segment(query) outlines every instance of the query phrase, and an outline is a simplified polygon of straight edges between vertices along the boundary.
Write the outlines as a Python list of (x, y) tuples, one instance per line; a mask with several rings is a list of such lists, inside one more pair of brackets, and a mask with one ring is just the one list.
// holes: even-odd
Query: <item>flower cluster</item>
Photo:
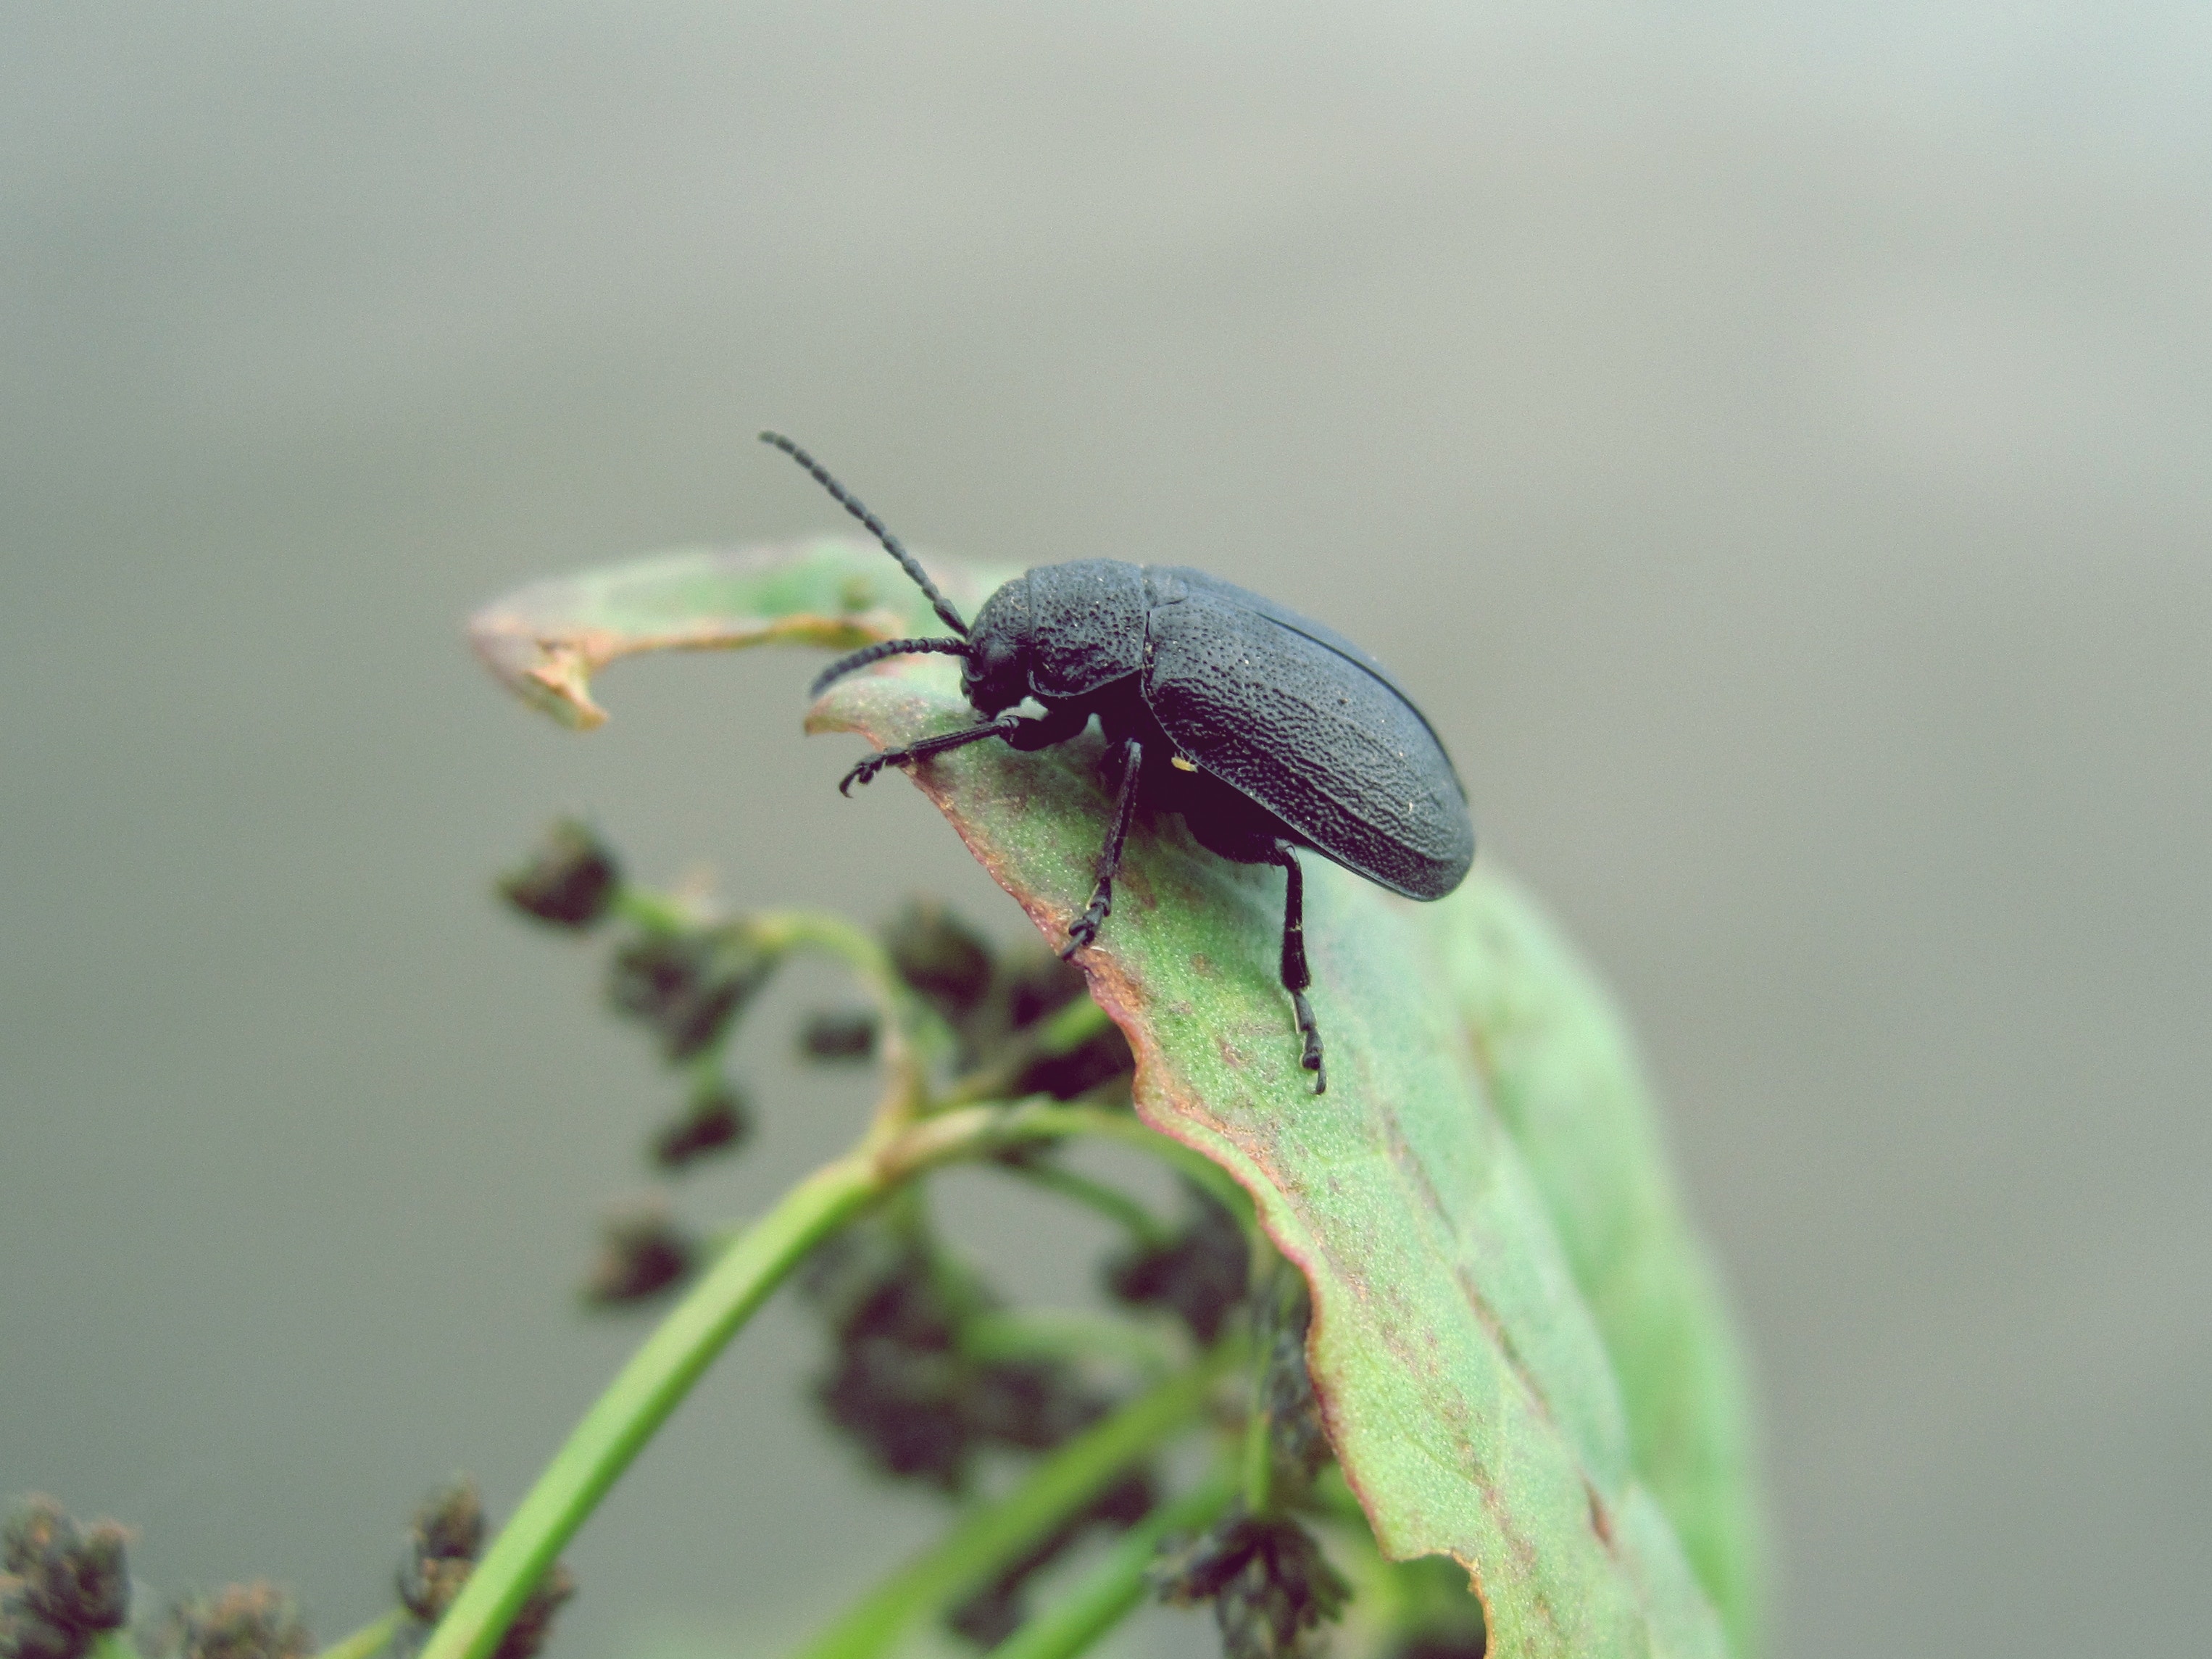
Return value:
[(1185, 1607), (1212, 1601), (1227, 1659), (1287, 1659), (1304, 1651), (1314, 1630), (1340, 1614), (1350, 1587), (1327, 1559), (1311, 1533), (1287, 1516), (1255, 1516), (1239, 1510), (1163, 1559), (1155, 1568), (1155, 1586), (1164, 1601)]
[(833, 1345), (830, 1362), (815, 1383), (815, 1398), (827, 1417), (880, 1472), (956, 1493), (967, 1490), (978, 1452), (990, 1445), (1039, 1452), (1059, 1445), (1102, 1416), (1109, 1406), (1060, 1361), (975, 1359), (963, 1347), (963, 1326), (997, 1304), (995, 1297), (941, 1249), (916, 1214), (908, 1208), (854, 1222), (817, 1249), (801, 1275), (801, 1290), (823, 1316)]
[(1025, 1594), (1030, 1579), (1058, 1559), (1091, 1528), (1126, 1529), (1144, 1519), (1158, 1503), (1155, 1480), (1150, 1472), (1140, 1470), (1121, 1480), (1003, 1569), (998, 1575), (947, 1612), (944, 1623), (981, 1649), (995, 1647), (1018, 1629), (1026, 1617)]
[(526, 863), (501, 878), (500, 891), (516, 909), (549, 926), (577, 930), (589, 929), (606, 915), (620, 882), (619, 868), (613, 856), (588, 827), (572, 819), (556, 823)]
[(1162, 1243), (1135, 1245), (1105, 1264), (1107, 1287), (1116, 1298), (1133, 1306), (1164, 1308), (1177, 1316), (1200, 1343), (1209, 1346), (1218, 1339), (1231, 1313), (1243, 1303), (1247, 1292), (1250, 1255), (1249, 1242), (1236, 1218), (1204, 1189), (1185, 1180), (1183, 1187), (1187, 1219), (1176, 1235)]
[(183, 1601), (172, 1612), (161, 1646), (177, 1659), (306, 1659), (316, 1651), (316, 1643), (292, 1599), (283, 1590), (264, 1581), (229, 1586), (211, 1596)]
[[(403, 1607), (426, 1630), (443, 1617), (471, 1576), (484, 1543), (487, 1521), (478, 1491), (473, 1480), (464, 1475), (433, 1493), (417, 1510), (410, 1528), (408, 1553), (397, 1573), (396, 1586)], [(556, 1562), (540, 1577), (509, 1626), (495, 1653), (495, 1659), (534, 1659), (550, 1637), (556, 1614), (575, 1595), (575, 1578), (564, 1564)]]
[(125, 1530), (111, 1522), (81, 1528), (52, 1498), (39, 1496), (24, 1501), (0, 1538), (0, 1655), (8, 1659), (81, 1659), (99, 1635), (127, 1624), (131, 1605)]
[[(1215, 1525), (1164, 1547), (1148, 1576), (1162, 1599), (1182, 1607), (1211, 1603), (1228, 1659), (1306, 1659), (1350, 1594), (1308, 1520), (1341, 1522), (1342, 1494), (1321, 1490), (1330, 1450), (1304, 1358), (1308, 1312), (1304, 1282), (1280, 1262), (1255, 1283), (1255, 1262), (1273, 1257), (1218, 1195), (1186, 1179), (1179, 1218), (1164, 1225), (1133, 1197), (1066, 1164), (1047, 1143), (1023, 1143), (989, 1153), (1013, 1173), (1119, 1222), (1128, 1241), (1100, 1265), (1104, 1290), (1127, 1310), (1162, 1316), (1090, 1351), (1059, 1325), (1013, 1312), (936, 1236), (919, 1188), (896, 1190), (814, 1247), (796, 1282), (824, 1327), (827, 1352), (811, 1389), (823, 1418), (876, 1473), (982, 1504), (1004, 1459), (1050, 1456), (1122, 1403), (1099, 1379), (1234, 1351), (1249, 1356), (1244, 1386), (1212, 1397), (1215, 1422), (1242, 1449), (1242, 1496)], [(610, 959), (610, 1004), (652, 1033), (664, 1057), (691, 1077), (690, 1103), (652, 1142), (654, 1161), (672, 1171), (744, 1139), (750, 1110), (720, 1066), (738, 1022), (792, 946), (793, 918), (695, 920), (688, 905), (623, 885), (614, 857), (568, 825), (556, 827), (537, 865), (506, 884), (508, 899), (535, 917), (579, 928), (619, 918)], [(1042, 947), (997, 951), (940, 903), (917, 898), (878, 928), (875, 971), (886, 964), (921, 1008), (929, 1052), (951, 1061), (945, 1101), (1081, 1100), (1087, 1107), (1127, 1108), (1133, 1062), (1118, 1029), (1077, 1007), (1084, 975)], [(1058, 1514), (939, 1617), (977, 1648), (996, 1648), (1022, 1626), (1033, 1586), (1087, 1531), (1136, 1527), (1161, 1504), (1161, 1468), (1145, 1457), (1122, 1468), (1085, 1504)], [(701, 1251), (658, 1203), (612, 1217), (586, 1296), (602, 1306), (660, 1295), (690, 1274)], [(471, 1492), (421, 1517), (401, 1593), (418, 1618), (434, 1618), (469, 1573), (482, 1527)], [(1478, 1659), (1483, 1647), (1479, 1603), (1441, 1583), (1405, 1607), (1382, 1638), (1395, 1659)], [(797, 1033), (802, 1058), (833, 1065), (876, 1054), (896, 1001), (811, 1011)], [(539, 1588), (547, 1619), (568, 1583), (556, 1575)], [(515, 1627), (529, 1638), (536, 1600)]]

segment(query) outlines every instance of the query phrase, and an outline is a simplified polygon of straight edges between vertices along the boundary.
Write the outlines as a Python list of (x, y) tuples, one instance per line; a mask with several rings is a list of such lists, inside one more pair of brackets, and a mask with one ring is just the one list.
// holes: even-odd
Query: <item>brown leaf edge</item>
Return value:
[[(857, 565), (870, 560), (869, 544), (825, 538), (785, 544), (689, 549), (538, 581), (504, 594), (471, 616), (465, 631), (471, 647), (497, 679), (527, 703), (572, 729), (592, 730), (608, 718), (589, 691), (592, 675), (620, 658), (661, 650), (718, 650), (783, 641), (847, 651), (910, 631), (926, 605), (863, 577), (814, 597), (838, 602), (781, 614), (708, 608), (703, 613), (670, 603), (671, 593), (710, 593), (718, 584), (740, 586), (805, 569), (823, 552), (851, 556)], [(975, 585), (957, 566), (931, 568), (945, 590), (959, 595)], [(646, 604), (625, 617), (623, 606), (642, 597)]]
[[(1725, 1651), (1713, 1609), (1698, 1591), (1671, 1525), (1647, 1490), (1637, 1486), (1617, 1504), (1606, 1503), (1586, 1480), (1592, 1528), (1611, 1554), (1648, 1620), (1654, 1656)], [(1090, 994), (1129, 1039), (1136, 1062), (1133, 1103), (1147, 1126), (1219, 1163), (1252, 1192), (1263, 1227), (1283, 1255), (1313, 1284), (1320, 1266), (1272, 1217), (1272, 1194), (1258, 1188), (1208, 1140), (1205, 1128), (1223, 1129), (1200, 1098), (1186, 1097), (1174, 1084), (1180, 1074), (1141, 1013), (1146, 1000), (1136, 981), (1108, 951), (1084, 952)], [(969, 818), (960, 781), (966, 768), (930, 765), (903, 769), (908, 778), (936, 805), (988, 872), (1010, 894), (1048, 939), (1059, 938), (1072, 912), (1012, 879), (987, 830)], [(809, 712), (807, 731), (854, 732), (878, 746), (912, 737), (915, 717), (930, 707), (927, 692), (915, 697), (841, 699), (833, 694)], [(1467, 1574), (1496, 1644), (1502, 1632), (1485, 1580), (1486, 1571), (1517, 1571), (1510, 1563), (1486, 1565), (1455, 1549), (1446, 1552)], [(1346, 1478), (1370, 1518), (1382, 1511), (1356, 1472), (1346, 1468)], [(1317, 1352), (1325, 1338), (1319, 1306), (1308, 1343), (1308, 1364), (1322, 1376)], [(1578, 1650), (1569, 1611), (1569, 1627), (1553, 1626), (1548, 1647), (1562, 1652)], [(1326, 1389), (1322, 1391), (1324, 1417), (1334, 1417)], [(921, 674), (933, 678), (942, 671), (930, 664)], [(907, 678), (894, 668), (886, 678)]]

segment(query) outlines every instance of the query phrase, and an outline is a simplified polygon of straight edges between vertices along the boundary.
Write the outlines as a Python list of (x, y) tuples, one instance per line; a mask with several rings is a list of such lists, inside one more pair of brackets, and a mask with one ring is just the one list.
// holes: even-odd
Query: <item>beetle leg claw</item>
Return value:
[(1111, 912), (1110, 891), (1102, 884), (1081, 916), (1069, 925), (1069, 943), (1058, 953), (1062, 960), (1069, 959), (1078, 950), (1093, 945), (1103, 921)]
[(851, 788), (856, 783), (864, 786), (871, 782), (884, 765), (895, 763), (905, 757), (896, 751), (873, 754), (855, 765), (844, 776), (838, 786), (841, 794), (849, 798)]

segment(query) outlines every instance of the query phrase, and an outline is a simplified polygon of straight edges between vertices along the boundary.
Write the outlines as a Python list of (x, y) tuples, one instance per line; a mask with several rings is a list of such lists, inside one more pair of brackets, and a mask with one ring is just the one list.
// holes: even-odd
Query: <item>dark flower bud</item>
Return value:
[(398, 1591), (402, 1601), (419, 1620), (434, 1624), (451, 1605), (472, 1569), (485, 1537), (486, 1522), (479, 1492), (473, 1480), (465, 1475), (432, 1495), (416, 1512), (410, 1528), (410, 1552), (398, 1574)]
[(887, 1474), (925, 1481), (951, 1493), (964, 1490), (976, 1449), (988, 1443), (1040, 1451), (1059, 1446), (1105, 1414), (1109, 1404), (1085, 1387), (1072, 1367), (1055, 1361), (982, 1359), (963, 1352), (960, 1333), (966, 1319), (996, 1304), (988, 1291), (939, 1251), (915, 1218), (896, 1214), (870, 1216), (848, 1225), (817, 1249), (799, 1277), (802, 1291), (827, 1317), (836, 1345), (830, 1364), (814, 1384), (817, 1401), (833, 1424), (857, 1443), (870, 1462)]
[(652, 1148), (654, 1163), (671, 1170), (683, 1168), (703, 1158), (735, 1148), (749, 1137), (753, 1124), (746, 1097), (731, 1085), (718, 1084), (695, 1096), (682, 1113), (655, 1133)]
[(289, 1596), (268, 1583), (232, 1585), (213, 1597), (182, 1603), (172, 1616), (167, 1647), (181, 1659), (305, 1659), (316, 1650), (316, 1643)]
[(555, 823), (526, 864), (501, 878), (499, 890), (510, 904), (525, 914), (550, 925), (578, 929), (590, 928), (605, 915), (619, 882), (619, 871), (613, 856), (587, 827), (572, 819)]
[(1007, 974), (1007, 1013), (1009, 1024), (1018, 1030), (1066, 1005), (1085, 993), (1088, 981), (1081, 969), (1048, 951), (1025, 951)]
[(1232, 1215), (1201, 1188), (1185, 1182), (1190, 1218), (1173, 1240), (1164, 1245), (1136, 1249), (1111, 1260), (1105, 1267), (1108, 1287), (1115, 1297), (1132, 1305), (1163, 1307), (1177, 1314), (1200, 1343), (1212, 1346), (1231, 1312), (1245, 1297), (1250, 1255), (1243, 1232)]
[(82, 1528), (51, 1497), (33, 1496), (23, 1503), (0, 1533), (0, 1561), (9, 1575), (0, 1584), (0, 1653), (29, 1658), (59, 1645), (64, 1659), (82, 1652), (98, 1632), (122, 1627), (128, 1620), (130, 1595), (125, 1528), (106, 1521)]
[(416, 1512), (410, 1531), (416, 1559), (453, 1559), (474, 1560), (480, 1553), (488, 1527), (479, 1492), (472, 1478), (464, 1475), (433, 1494)]
[(908, 1347), (950, 1351), (961, 1311), (936, 1269), (933, 1252), (914, 1230), (879, 1217), (867, 1217), (848, 1225), (816, 1249), (799, 1277), (801, 1291), (827, 1316), (834, 1334), (842, 1340), (884, 1340)]
[(1260, 1336), (1266, 1345), (1258, 1404), (1267, 1415), (1271, 1448), (1275, 1470), (1297, 1489), (1308, 1486), (1332, 1453), (1312, 1385), (1304, 1348), (1311, 1305), (1301, 1280), (1286, 1306), (1277, 1302)]
[(910, 987), (939, 1006), (949, 1016), (957, 1018), (975, 1009), (988, 989), (992, 975), (992, 961), (986, 945), (935, 899), (915, 898), (884, 928), (882, 935), (896, 970)]
[(686, 1278), (693, 1265), (695, 1252), (691, 1241), (678, 1231), (665, 1210), (653, 1205), (612, 1213), (602, 1224), (602, 1251), (580, 1292), (588, 1306), (613, 1309), (648, 1299)]
[(660, 1036), (665, 1054), (672, 1064), (690, 1059), (721, 1041), (733, 1016), (770, 978), (777, 959), (754, 942), (740, 922), (682, 933), (648, 933), (622, 946), (611, 962), (608, 995), (617, 1011), (651, 1026)]
[(853, 1007), (811, 1011), (805, 1018), (798, 1040), (801, 1056), (817, 1061), (854, 1061), (868, 1060), (873, 1054), (878, 1038), (878, 1017), (872, 1009)]
[(1023, 1070), (1007, 1091), (1011, 1098), (1042, 1094), (1061, 1100), (1073, 1099), (1133, 1071), (1133, 1059), (1127, 1040), (1117, 1026), (1107, 1025), (1065, 1053), (1041, 1056)]
[(916, 1229), (881, 1217), (864, 1218), (842, 1230), (816, 1251), (799, 1278), (802, 1292), (825, 1315), (837, 1346), (830, 1367), (814, 1383), (816, 1401), (831, 1423), (855, 1442), (871, 1463), (896, 1478), (916, 1479), (951, 1493), (964, 1490), (975, 1439), (960, 1398), (967, 1370), (954, 1351), (959, 1313), (927, 1245)]
[(1349, 1586), (1325, 1559), (1316, 1539), (1295, 1521), (1281, 1516), (1255, 1517), (1239, 1512), (1197, 1538), (1164, 1547), (1152, 1574), (1155, 1589), (1164, 1601), (1183, 1607), (1212, 1600), (1227, 1659), (1291, 1659), (1303, 1650), (1308, 1634), (1322, 1623), (1338, 1618), (1349, 1595)]
[(848, 1341), (815, 1387), (816, 1400), (832, 1425), (846, 1433), (880, 1471), (895, 1478), (916, 1480), (953, 1495), (966, 1487), (975, 1440), (959, 1399), (963, 1368), (953, 1355), (875, 1338)]
[(21, 1579), (0, 1575), (0, 1659), (82, 1659), (92, 1645), (94, 1632), (64, 1626), (46, 1616), (33, 1602)]
[(849, 1225), (818, 1249), (800, 1277), (801, 1290), (827, 1317), (836, 1346), (828, 1370), (815, 1382), (815, 1395), (824, 1413), (882, 1472), (956, 1492), (964, 1490), (977, 1446), (986, 1442), (1028, 1446), (1056, 1444), (1096, 1417), (1098, 1408), (1060, 1368), (1026, 1363), (981, 1364), (959, 1352), (961, 1321), (990, 1302), (988, 1295), (940, 1256), (923, 1231), (899, 1217), (872, 1217)]
[(0, 1531), (0, 1565), (9, 1574), (21, 1578), (35, 1576), (50, 1553), (75, 1535), (75, 1525), (54, 1498), (36, 1493), (24, 1499)]
[(550, 1638), (556, 1613), (576, 1593), (575, 1577), (565, 1564), (556, 1561), (537, 1583), (516, 1614), (495, 1653), (495, 1659), (533, 1659)]

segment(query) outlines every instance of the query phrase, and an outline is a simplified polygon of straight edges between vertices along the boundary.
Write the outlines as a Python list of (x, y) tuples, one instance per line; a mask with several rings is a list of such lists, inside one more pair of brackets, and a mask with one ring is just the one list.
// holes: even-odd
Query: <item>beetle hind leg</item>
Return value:
[(1297, 1028), (1304, 1041), (1300, 1065), (1315, 1074), (1313, 1092), (1317, 1096), (1326, 1092), (1323, 1047), (1312, 1007), (1305, 994), (1312, 982), (1304, 950), (1303, 872), (1295, 852), (1286, 842), (1275, 842), (1270, 859), (1286, 871), (1285, 920), (1280, 957), (1280, 980), (1291, 998)]
[(1129, 738), (1121, 748), (1120, 786), (1113, 819), (1097, 864), (1095, 886), (1085, 911), (1070, 925), (1068, 943), (1058, 952), (1063, 960), (1094, 942), (1100, 927), (1111, 911), (1112, 884), (1117, 874), (1133, 811), (1143, 759), (1143, 747), (1137, 738)]

